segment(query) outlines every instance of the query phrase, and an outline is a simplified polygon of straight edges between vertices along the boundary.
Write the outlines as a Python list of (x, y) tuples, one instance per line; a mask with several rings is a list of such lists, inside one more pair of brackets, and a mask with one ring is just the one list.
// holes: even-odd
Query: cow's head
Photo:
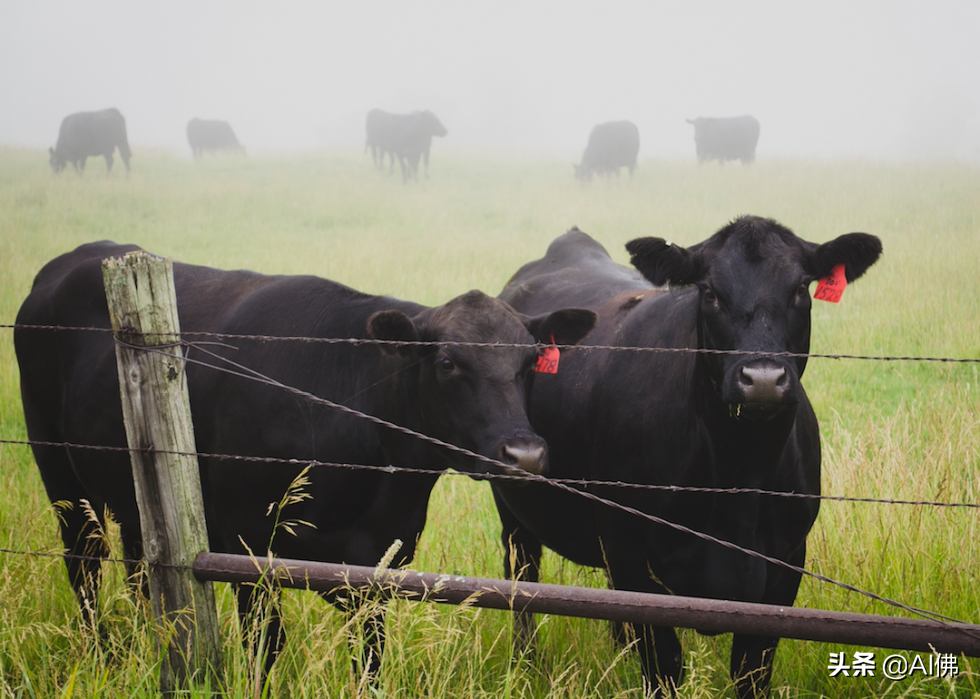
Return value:
[[(658, 238), (640, 238), (626, 244), (633, 264), (652, 284), (695, 285), (698, 289), (698, 347), (708, 349), (800, 353), (809, 353), (811, 299), (808, 286), (814, 281), (830, 274), (835, 265), (844, 264), (847, 281), (858, 279), (880, 256), (882, 248), (879, 238), (863, 233), (849, 233), (823, 244), (807, 243), (773, 220), (749, 216), (738, 218), (706, 241), (685, 249)], [(806, 365), (806, 357), (785, 357), (705, 354), (701, 356), (720, 399), (746, 416), (764, 419), (799, 401), (800, 381)]]
[[(376, 339), (400, 341), (499, 343), (518, 347), (426, 346), (383, 346), (382, 352), (402, 355), (418, 368), (417, 398), (419, 430), (428, 435), (509, 464), (529, 473), (540, 474), (547, 468), (547, 445), (532, 429), (526, 413), (538, 350), (535, 343), (576, 344), (592, 330), (597, 318), (591, 310), (565, 309), (532, 318), (516, 312), (507, 303), (473, 290), (441, 306), (427, 309), (412, 318), (397, 310), (380, 311), (368, 318), (369, 333)], [(493, 471), (488, 463), (448, 453), (453, 467), (473, 474)]]
[(65, 159), (58, 155), (57, 151), (53, 148), (49, 148), (49, 163), (53, 172), (57, 174), (64, 170), (67, 164)]
[(439, 137), (443, 137), (447, 135), (448, 131), (436, 116), (435, 114), (427, 110), (421, 113), (426, 127), (427, 132), (433, 136)]

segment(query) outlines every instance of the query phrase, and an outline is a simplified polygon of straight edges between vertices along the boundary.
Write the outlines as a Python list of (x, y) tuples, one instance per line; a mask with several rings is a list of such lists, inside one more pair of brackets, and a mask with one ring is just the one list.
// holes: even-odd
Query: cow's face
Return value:
[[(836, 264), (844, 264), (848, 281), (859, 278), (882, 252), (878, 238), (862, 233), (850, 233), (822, 245), (810, 244), (772, 220), (744, 216), (731, 223), (707, 241), (686, 249), (655, 238), (634, 239), (627, 246), (635, 266), (654, 284), (692, 284), (698, 288), (697, 328), (699, 348), (751, 352), (808, 354), (809, 350), (811, 299), (808, 287), (812, 281), (828, 275)], [(764, 420), (798, 402), (806, 358), (742, 355), (704, 355), (700, 356), (720, 400), (731, 407), (732, 413)]]
[(49, 148), (49, 163), (53, 172), (57, 174), (64, 170), (66, 164), (66, 160), (58, 155), (54, 148)]
[(426, 111), (422, 113), (426, 126), (427, 130), (432, 136), (443, 137), (449, 134), (447, 130), (435, 115), (435, 114), (430, 111)]
[[(434, 347), (407, 347), (385, 351), (400, 353), (418, 368), (418, 407), (419, 429), (426, 434), (511, 465), (522, 471), (540, 475), (547, 468), (547, 447), (543, 439), (534, 432), (527, 417), (528, 400), (538, 354), (535, 343), (576, 344), (594, 327), (597, 315), (587, 310), (567, 309), (532, 318), (518, 313), (505, 303), (476, 290), (411, 318), (397, 311), (382, 311), (369, 318), (369, 330), (374, 338), (407, 341), (489, 343), (515, 344), (520, 347), (495, 348), (453, 345)], [(453, 467), (473, 474), (493, 471), (489, 464), (460, 455), (450, 454)]]

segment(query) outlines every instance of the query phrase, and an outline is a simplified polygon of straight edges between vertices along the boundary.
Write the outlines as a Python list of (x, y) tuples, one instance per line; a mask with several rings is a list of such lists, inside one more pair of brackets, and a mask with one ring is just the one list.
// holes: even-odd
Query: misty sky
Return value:
[(115, 106), (126, 116), (131, 146), (170, 149), (189, 157), (184, 128), (191, 117), (228, 119), (250, 153), (363, 146), (365, 113), (374, 106), (397, 112), (431, 108), (450, 132), (434, 149), (530, 151), (577, 157), (593, 124), (616, 119), (634, 120), (641, 132), (641, 158), (694, 157), (693, 131), (684, 118), (754, 114), (762, 124), (757, 157), (943, 158), (980, 163), (980, 3), (972, 0), (771, 2), (767, 1), (611, 2), (390, 2), (167, 2), (13, 0), (0, 5), (0, 145), (45, 148), (54, 144), (61, 119), (69, 113)]

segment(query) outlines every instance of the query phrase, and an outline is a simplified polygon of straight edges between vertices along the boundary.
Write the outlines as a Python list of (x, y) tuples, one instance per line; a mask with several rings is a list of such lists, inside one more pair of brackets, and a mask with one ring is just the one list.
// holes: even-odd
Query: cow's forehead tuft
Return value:
[(805, 243), (790, 230), (773, 220), (754, 216), (741, 216), (722, 229), (706, 242), (706, 252), (727, 256), (740, 254), (750, 261), (760, 261), (766, 258), (803, 255)]
[(530, 334), (520, 316), (507, 304), (482, 292), (474, 290), (466, 293), (435, 309), (430, 319), (427, 331), (438, 339), (475, 342), (529, 342)]

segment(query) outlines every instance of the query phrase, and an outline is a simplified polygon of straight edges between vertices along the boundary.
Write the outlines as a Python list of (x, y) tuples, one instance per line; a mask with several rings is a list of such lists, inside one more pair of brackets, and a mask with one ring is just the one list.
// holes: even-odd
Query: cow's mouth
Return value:
[(790, 407), (790, 403), (758, 402), (747, 402), (745, 403), (734, 403), (729, 405), (729, 414), (733, 419), (746, 420), (757, 423), (766, 423)]

